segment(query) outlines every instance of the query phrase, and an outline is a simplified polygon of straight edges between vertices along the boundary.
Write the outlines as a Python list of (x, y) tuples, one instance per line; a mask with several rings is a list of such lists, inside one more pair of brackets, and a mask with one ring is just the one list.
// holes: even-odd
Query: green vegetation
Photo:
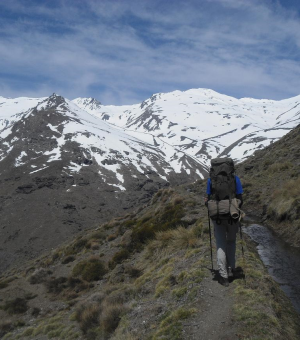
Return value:
[(80, 327), (84, 334), (85, 334), (90, 330), (98, 326), (99, 324), (99, 317), (102, 310), (101, 305), (97, 303), (82, 303), (77, 309), (75, 313), (75, 320), (79, 323)]
[(194, 308), (188, 309), (183, 308), (179, 308), (170, 314), (165, 317), (161, 322), (158, 329), (155, 333), (151, 338), (151, 340), (157, 340), (161, 339), (172, 340), (178, 340), (182, 339), (182, 326), (181, 321), (182, 321), (188, 318), (198, 311)]
[(47, 278), (52, 272), (47, 270), (43, 268), (42, 268), (35, 270), (33, 274), (29, 277), (29, 282), (32, 284), (39, 284), (45, 282)]
[(66, 256), (62, 261), (62, 264), (67, 264), (74, 261), (75, 260), (75, 256), (71, 255), (68, 255), (70, 256)]
[(155, 238), (155, 233), (159, 231), (165, 231), (169, 229), (173, 229), (180, 225), (185, 224), (181, 220), (185, 214), (183, 205), (181, 200), (174, 200), (176, 202), (170, 203), (163, 207), (162, 211), (159, 211), (158, 214), (151, 217), (147, 216), (147, 218), (139, 220), (133, 228), (132, 238), (133, 246), (136, 247), (140, 244), (144, 244), (148, 240)]
[(292, 221), (296, 220), (300, 218), (300, 177), (289, 181), (283, 184), (282, 187), (274, 192), (271, 197), (271, 201), (269, 206), (268, 213), (275, 219), (281, 222), (281, 221), (288, 220)]
[(127, 259), (130, 255), (130, 253), (128, 249), (124, 248), (119, 251), (120, 252), (115, 253), (110, 262), (109, 263), (109, 267), (112, 269), (118, 264), (122, 262)]
[(107, 335), (113, 333), (116, 328), (117, 328), (122, 316), (126, 313), (127, 309), (122, 303), (111, 303), (107, 299), (103, 301), (83, 303), (76, 309), (75, 315), (75, 319), (79, 324), (82, 331), (86, 335), (88, 339), (95, 339), (100, 336), (107, 337)]
[[(9, 317), (14, 319), (0, 325), (0, 336), (7, 340), (43, 338), (54, 339), (71, 339), (82, 338), (87, 339), (136, 340), (142, 338), (149, 340), (167, 339), (171, 340), (184, 339), (188, 332), (188, 324), (195, 323), (201, 318), (202, 308), (207, 302), (205, 294), (211, 282), (204, 278), (210, 278), (210, 248), (205, 209), (199, 199), (205, 188), (205, 180), (198, 183), (173, 189), (161, 190), (154, 196), (150, 205), (134, 214), (128, 214), (94, 230), (86, 231), (84, 235), (30, 265), (18, 278), (17, 284), (21, 286), (24, 282), (32, 291), (43, 292), (36, 301), (34, 295), (24, 294), (23, 298), (25, 302), (31, 298), (24, 321), (28, 322), (28, 315), (31, 319), (30, 324), (18, 325), (23, 329), (16, 329), (15, 319), (20, 318), (20, 314), (10, 314)], [(282, 293), (266, 273), (254, 250), (246, 249), (246, 262), (240, 261), (239, 265), (245, 269), (247, 281), (235, 280), (225, 293), (234, 295), (233, 326), (240, 339), (295, 339), (297, 326), (295, 315)], [(246, 189), (254, 190), (258, 182), (258, 177), (248, 174), (246, 180)], [(46, 286), (47, 290), (30, 286), (28, 283)], [(265, 199), (265, 192), (257, 192), (259, 199)], [(15, 287), (8, 283), (3, 293)], [(52, 311), (48, 315), (43, 313), (45, 306)], [(12, 301), (2, 302), (2, 309)], [(237, 258), (242, 258), (239, 245)], [(65, 306), (63, 310), (57, 311), (58, 306)], [(246, 240), (244, 247), (250, 246)], [(290, 172), (289, 167), (283, 171)]]
[(115, 304), (109, 304), (103, 307), (102, 314), (101, 312), (100, 319), (100, 325), (104, 331), (105, 332), (110, 334), (113, 333), (118, 326), (122, 316), (127, 312), (127, 308), (122, 304), (119, 303)]
[(52, 278), (45, 282), (45, 284), (49, 293), (59, 294), (61, 292), (67, 287), (66, 282), (67, 282), (67, 278), (65, 277), (61, 277), (57, 278)]
[(4, 303), (3, 310), (10, 314), (22, 314), (26, 312), (28, 308), (27, 304), (27, 300), (24, 298), (17, 297), (16, 299), (10, 300)]
[(66, 248), (65, 254), (68, 255), (75, 255), (77, 254), (85, 248), (88, 243), (88, 239), (82, 237), (78, 237), (73, 243)]
[(81, 261), (75, 265), (72, 272), (73, 276), (80, 276), (85, 280), (89, 282), (97, 280), (99, 280), (105, 275), (106, 271), (105, 265), (104, 264), (101, 260), (96, 257), (91, 257), (90, 259)]
[(172, 295), (177, 298), (180, 298), (184, 296), (187, 292), (187, 287), (182, 287), (180, 288), (175, 289), (172, 291)]
[[(26, 338), (31, 339), (35, 337), (39, 337), (41, 335), (46, 335), (48, 339), (58, 339), (65, 340), (63, 339), (70, 340), (80, 338), (80, 334), (75, 329), (74, 325), (70, 325), (66, 326), (63, 322), (63, 316), (60, 312), (54, 317), (47, 319), (38, 321), (37, 324), (31, 327), (27, 327), (22, 333), (17, 336), (13, 338), (14, 339), (18, 339), (22, 340)], [(4, 339), (12, 339), (8, 334)]]
[(300, 132), (299, 126), (281, 139), (262, 150), (258, 151), (246, 161), (237, 165), (237, 173), (242, 181), (244, 192), (244, 207), (249, 209), (252, 215), (260, 216), (263, 215), (264, 222), (270, 227), (284, 240), (293, 246), (300, 247), (300, 184), (300, 168), (297, 162), (299, 158)]
[[(246, 275), (246, 281), (242, 280), (234, 280), (235, 292), (234, 316), (235, 320), (239, 325), (241, 338), (246, 339), (293, 339), (297, 339), (296, 322), (296, 314), (286, 301), (284, 294), (279, 287), (268, 275), (253, 246), (246, 250), (246, 259), (237, 264), (242, 266)], [(240, 258), (240, 252), (238, 249), (238, 258)]]
[(5, 279), (0, 280), (0, 290), (5, 288), (8, 287), (9, 283), (15, 280), (17, 278), (13, 276), (14, 277), (10, 277)]

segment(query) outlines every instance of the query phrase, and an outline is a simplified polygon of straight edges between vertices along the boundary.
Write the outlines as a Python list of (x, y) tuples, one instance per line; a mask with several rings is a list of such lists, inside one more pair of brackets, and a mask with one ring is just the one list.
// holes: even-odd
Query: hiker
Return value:
[(207, 186), (205, 204), (208, 208), (210, 217), (213, 223), (217, 249), (217, 264), (219, 272), (218, 282), (227, 287), (229, 283), (228, 277), (232, 278), (235, 273), (235, 268), (236, 236), (240, 223), (239, 218), (240, 214), (239, 210), (243, 203), (242, 195), (243, 191), (240, 179), (234, 173), (234, 164), (231, 158), (217, 158), (211, 160), (211, 164), (210, 177), (207, 182)]

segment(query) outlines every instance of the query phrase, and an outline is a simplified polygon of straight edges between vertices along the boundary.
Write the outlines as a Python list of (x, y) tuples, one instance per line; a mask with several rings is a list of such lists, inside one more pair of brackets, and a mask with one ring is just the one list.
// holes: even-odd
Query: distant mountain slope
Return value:
[[(9, 265), (18, 262), (22, 259), (34, 257), (46, 249), (51, 248), (82, 229), (90, 227), (96, 222), (105, 220), (124, 211), (146, 203), (158, 189), (173, 184), (196, 180), (204, 170), (198, 161), (162, 142), (159, 148), (127, 134), (81, 109), (73, 103), (57, 95), (53, 95), (41, 101), (33, 100), (34, 104), (40, 103), (32, 109), (20, 111), (19, 106), (8, 101), (6, 107), (11, 107), (7, 114), (5, 127), (1, 131), (0, 159), (1, 207), (0, 271)], [(22, 108), (26, 108), (30, 105), (26, 102)]]
[(260, 151), (258, 151), (237, 167), (237, 171), (242, 180), (245, 190), (245, 208), (249, 213), (259, 217), (281, 236), (282, 239), (294, 246), (300, 247), (300, 124), (278, 141)]
[(291, 129), (300, 123), (300, 96), (281, 101), (265, 100), (259, 100), (248, 98), (238, 99), (224, 95), (208, 89), (194, 89), (183, 92), (177, 91), (169, 93), (160, 93), (154, 95), (140, 104), (129, 106), (103, 106), (93, 98), (78, 98), (72, 101), (85, 110), (110, 123), (123, 128), (127, 133), (149, 140), (149, 134), (154, 136), (153, 143), (163, 141), (175, 146), (200, 160), (205, 164), (209, 166), (209, 159), (221, 155), (229, 156), (239, 161), (243, 160), (250, 156), (255, 150), (260, 149), (279, 139)]
[[(46, 98), (29, 98), (25, 97), (15, 98), (5, 98), (0, 96), (0, 131), (6, 128), (10, 124), (15, 121), (18, 121), (23, 114), (28, 110), (34, 107), (40, 102)], [(2, 132), (1, 133), (1, 138), (4, 138)]]

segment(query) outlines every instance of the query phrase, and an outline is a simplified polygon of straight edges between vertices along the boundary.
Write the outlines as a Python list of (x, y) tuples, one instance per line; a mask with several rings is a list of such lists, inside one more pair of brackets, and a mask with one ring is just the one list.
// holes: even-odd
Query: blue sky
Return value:
[(238, 97), (281, 99), (300, 95), (300, 2), (296, 0), (125, 0), (31, 0), (0, 0), (0, 96), (8, 97), (29, 96), (34, 97), (47, 96), (54, 92), (71, 99), (78, 97), (95, 97), (104, 104), (131, 104), (143, 101), (154, 93), (195, 88), (210, 88), (221, 93)]

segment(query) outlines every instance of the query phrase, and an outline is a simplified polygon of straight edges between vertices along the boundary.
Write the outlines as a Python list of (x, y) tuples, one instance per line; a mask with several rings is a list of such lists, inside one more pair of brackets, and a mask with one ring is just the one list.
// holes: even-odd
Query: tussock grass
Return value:
[(86, 290), (88, 288), (88, 284), (86, 281), (82, 281), (80, 278), (74, 277), (70, 276), (72, 277), (61, 277), (55, 278), (57, 277), (52, 277), (46, 281), (44, 283), (47, 289), (47, 293), (55, 294), (57, 298), (59, 294), (62, 293), (62, 296), (68, 300), (71, 300), (77, 297), (79, 292)]
[(112, 300), (106, 299), (101, 299), (97, 301), (91, 301), (80, 304), (77, 308), (75, 312), (74, 318), (79, 324), (80, 328), (85, 335), (89, 339), (103, 338), (108, 338), (108, 334), (112, 334), (118, 326), (122, 316), (126, 314), (129, 308), (119, 301), (117, 302)]
[(131, 284), (120, 284), (112, 287), (113, 291), (105, 291), (106, 296), (105, 301), (105, 303), (109, 305), (109, 304), (114, 305), (122, 303), (122, 304), (126, 303), (131, 300), (136, 296), (137, 292), (137, 290), (135, 286)]
[(199, 236), (203, 233), (202, 224), (200, 224), (188, 229), (180, 226), (175, 229), (165, 231), (157, 232), (153, 241), (149, 243), (146, 250), (148, 257), (158, 255), (160, 258), (162, 251), (165, 255), (170, 254), (179, 250), (189, 248), (193, 248), (197, 247), (203, 243)]
[(61, 293), (67, 286), (67, 284), (66, 286), (67, 278), (65, 277), (61, 277), (57, 278), (52, 278), (49, 280), (45, 282), (46, 287), (48, 292), (50, 293), (57, 294)]
[(102, 311), (102, 307), (101, 304), (97, 303), (82, 303), (82, 304), (78, 306), (75, 312), (75, 319), (79, 324), (80, 328), (85, 335), (89, 330), (98, 326), (99, 326), (99, 317)]
[(166, 276), (162, 278), (157, 284), (155, 288), (155, 296), (156, 298), (162, 295), (165, 291), (170, 289), (171, 283), (173, 276), (174, 275), (169, 274)]
[(173, 288), (172, 295), (173, 296), (179, 299), (180, 298), (184, 296), (187, 292), (187, 287), (183, 287), (174, 289)]
[(71, 255), (75, 255), (79, 253), (85, 248), (88, 243), (88, 239), (84, 238), (80, 236), (75, 240), (75, 241), (68, 246), (67, 247), (65, 250), (65, 254), (66, 256)]
[(177, 340), (182, 339), (182, 326), (181, 321), (182, 321), (192, 316), (197, 310), (194, 308), (187, 309), (185, 308), (179, 308), (168, 315), (162, 320), (157, 331), (155, 333), (151, 338), (151, 340), (158, 340), (162, 339), (171, 340)]
[(184, 207), (184, 202), (175, 200), (174, 202), (166, 204), (163, 208), (158, 211), (156, 215), (152, 215), (150, 219), (146, 215), (147, 219), (142, 219), (138, 221), (133, 228), (132, 235), (132, 242), (131, 247), (136, 248), (136, 249), (143, 244), (155, 237), (155, 233), (159, 231), (165, 231), (169, 229), (174, 229), (184, 223), (180, 220), (185, 216)]
[(121, 333), (115, 334), (109, 339), (112, 340), (139, 340), (140, 338), (138, 336), (134, 335), (127, 331)]
[(8, 287), (9, 283), (10, 283), (18, 278), (16, 276), (12, 276), (10, 277), (9, 277), (5, 279), (0, 280), (0, 290), (5, 288)]
[[(38, 321), (36, 325), (27, 328), (21, 333), (12, 339), (18, 339), (22, 340), (26, 338), (30, 339), (37, 338), (46, 338), (41, 335), (45, 335), (47, 339), (53, 339), (70, 340), (79, 338), (80, 334), (74, 330), (74, 325), (67, 325), (63, 323), (63, 318), (65, 317), (60, 313), (54, 317), (41, 320)], [(10, 339), (12, 338), (7, 338)]]
[(12, 321), (11, 320), (8, 320), (0, 322), (0, 338), (1, 338), (6, 334), (11, 331), (15, 328)]
[(245, 250), (245, 260), (241, 260), (240, 247), (237, 247), (237, 258), (240, 258), (237, 265), (242, 267), (246, 276), (246, 281), (242, 280), (235, 280), (233, 284), (235, 285), (234, 294), (235, 294), (234, 311), (234, 318), (237, 322), (240, 329), (239, 333), (241, 338), (246, 339), (288, 339), (290, 340), (297, 339), (296, 330), (296, 314), (287, 303), (284, 294), (279, 287), (268, 275), (253, 246), (244, 243)]
[(47, 270), (43, 268), (38, 268), (40, 269), (36, 269), (31, 276), (30, 276), (28, 280), (29, 280), (30, 284), (39, 284), (45, 282), (47, 278), (52, 272)]
[(80, 261), (80, 262), (75, 265), (72, 272), (73, 276), (80, 276), (85, 280), (89, 282), (97, 280), (99, 280), (105, 275), (106, 271), (105, 265), (104, 264), (99, 258), (95, 257), (92, 257), (87, 260)]
[(118, 326), (122, 316), (128, 311), (128, 308), (124, 305), (119, 303), (111, 304), (106, 303), (103, 307), (102, 311), (100, 315), (100, 323), (101, 327), (105, 332), (110, 334), (113, 333)]
[(116, 253), (114, 255), (110, 261), (109, 262), (109, 268), (112, 269), (118, 264), (122, 263), (125, 260), (130, 256), (130, 253), (128, 249), (124, 248), (122, 249)]
[(285, 170), (289, 169), (294, 165), (290, 162), (286, 161), (287, 162), (277, 163), (273, 163), (269, 166), (268, 171), (272, 173), (281, 172)]
[(72, 262), (75, 261), (76, 258), (74, 257), (76, 256), (70, 255), (68, 257), (67, 255), (64, 259), (63, 257), (62, 264), (67, 264)]
[(5, 302), (3, 308), (3, 310), (7, 312), (9, 314), (22, 314), (26, 312), (28, 308), (27, 304), (27, 300), (23, 298), (17, 297), (17, 298)]
[(296, 179), (286, 182), (281, 188), (277, 190), (273, 193), (269, 207), (268, 212), (272, 217), (280, 221), (287, 220), (291, 220), (291, 221), (299, 219), (300, 215), (300, 177)]

